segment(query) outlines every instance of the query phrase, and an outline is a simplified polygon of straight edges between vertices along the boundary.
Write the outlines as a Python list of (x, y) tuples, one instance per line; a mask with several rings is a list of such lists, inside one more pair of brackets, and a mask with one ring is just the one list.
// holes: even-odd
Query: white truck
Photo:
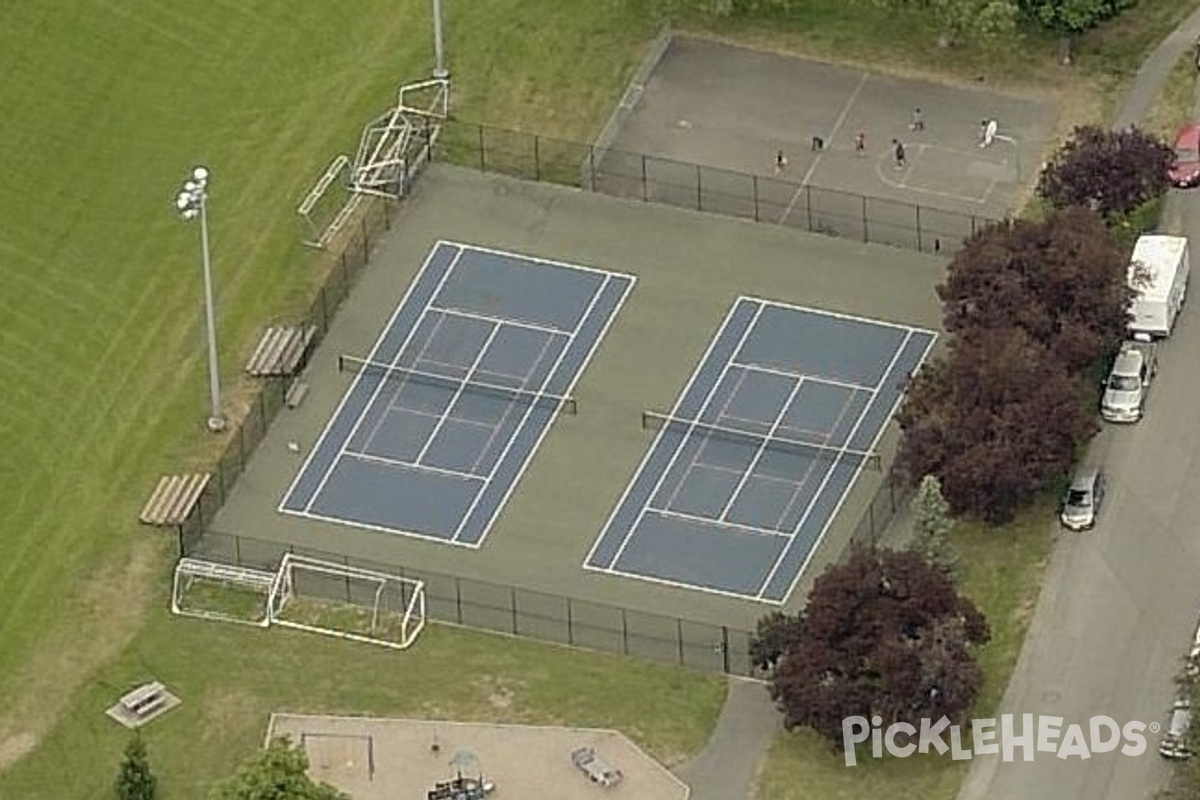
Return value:
[(1143, 235), (1137, 240), (1128, 270), (1128, 284), (1136, 294), (1130, 309), (1132, 318), (1128, 326), (1133, 338), (1165, 338), (1172, 332), (1178, 313), (1185, 301), (1190, 269), (1190, 257), (1188, 241), (1185, 237), (1162, 235)]

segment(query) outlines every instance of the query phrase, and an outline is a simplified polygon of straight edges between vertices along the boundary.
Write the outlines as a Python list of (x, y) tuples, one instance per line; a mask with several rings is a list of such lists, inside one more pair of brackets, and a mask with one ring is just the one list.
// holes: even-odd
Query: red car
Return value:
[(1177, 187), (1184, 188), (1191, 188), (1200, 184), (1200, 122), (1190, 122), (1183, 126), (1177, 135), (1175, 143), (1175, 157), (1168, 173), (1171, 183)]

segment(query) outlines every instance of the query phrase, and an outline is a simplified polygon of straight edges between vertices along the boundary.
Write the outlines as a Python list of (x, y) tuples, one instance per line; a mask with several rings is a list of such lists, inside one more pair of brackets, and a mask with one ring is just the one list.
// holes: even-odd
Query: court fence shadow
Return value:
[(999, 220), (982, 216), (876, 197), (665, 158), (452, 119), (444, 122), (433, 159), (527, 180), (560, 184), (609, 195), (685, 208), (930, 253), (951, 255), (960, 249), (965, 239)]

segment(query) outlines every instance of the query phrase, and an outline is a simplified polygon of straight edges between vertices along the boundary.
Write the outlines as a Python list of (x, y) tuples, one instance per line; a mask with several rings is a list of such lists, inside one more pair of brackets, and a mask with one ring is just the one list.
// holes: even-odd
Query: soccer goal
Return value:
[(269, 601), (277, 579), (277, 573), (232, 566), (184, 557), (177, 563), (174, 575), (171, 603), (172, 612), (179, 615), (267, 627), (270, 623)]
[(398, 649), (405, 649), (413, 644), (425, 624), (425, 589), (421, 581), (289, 553), (284, 556), (267, 602), (270, 624)]

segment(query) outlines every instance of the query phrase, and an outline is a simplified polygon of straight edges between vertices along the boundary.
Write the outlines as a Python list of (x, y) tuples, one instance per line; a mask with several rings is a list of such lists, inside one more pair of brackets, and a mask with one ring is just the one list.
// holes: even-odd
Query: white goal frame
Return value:
[[(174, 572), (171, 601), (171, 610), (176, 615), (264, 627), (270, 626), (270, 600), (277, 582), (277, 573), (233, 566), (191, 558), (180, 558)], [(187, 591), (196, 580), (205, 580), (260, 591), (263, 595), (263, 613), (261, 619), (251, 620), (218, 611), (189, 608), (183, 601)]]
[[(288, 552), (282, 559), (268, 602), (268, 613), (271, 624), (348, 640), (374, 644), (394, 649), (405, 650), (413, 644), (425, 625), (425, 589), (423, 581), (298, 555)], [(397, 586), (408, 599), (401, 613), (399, 642), (383, 638), (284, 618), (288, 604), (298, 598), (296, 576), (298, 570), (375, 584), (374, 601), (370, 609), (372, 634), (380, 623), (381, 602), (385, 589)], [(320, 602), (330, 602), (330, 598), (314, 598)], [(367, 606), (356, 606), (367, 611)]]
[[(175, 567), (170, 610), (180, 616), (250, 625), (266, 628), (273, 625), (401, 650), (408, 649), (416, 640), (426, 623), (425, 583), (419, 580), (299, 555), (287, 552), (274, 572), (240, 567), (192, 558), (181, 558)], [(189, 608), (183, 600), (188, 588), (199, 579), (262, 592), (263, 612), (261, 619), (250, 620), (216, 610)], [(317, 603), (342, 605), (370, 613), (370, 633), (366, 634), (284, 618), (288, 605), (298, 599), (310, 599)], [(357, 604), (325, 597), (307, 597), (299, 594), (296, 577), (298, 570), (367, 584), (373, 591), (373, 603)], [(407, 598), (402, 609), (395, 610), (400, 616), (399, 642), (373, 635), (382, 621), (381, 614), (389, 612), (384, 606), (385, 590), (399, 590), (401, 598)]]

